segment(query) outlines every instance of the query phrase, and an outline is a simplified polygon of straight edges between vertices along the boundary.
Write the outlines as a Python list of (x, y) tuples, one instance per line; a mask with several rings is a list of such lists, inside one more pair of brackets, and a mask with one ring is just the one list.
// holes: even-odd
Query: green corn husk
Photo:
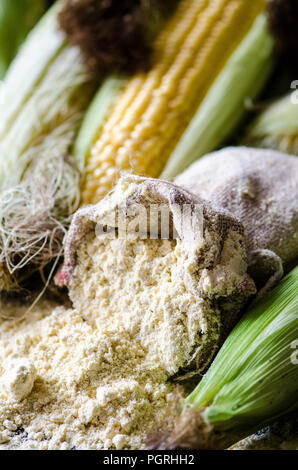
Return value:
[(95, 85), (82, 62), (79, 50), (68, 46), (63, 35), (58, 31), (57, 22), (57, 16), (60, 6), (59, 1), (43, 18), (29, 36), (23, 47), (8, 71), (4, 84), (4, 99), (1, 107), (0, 148), (1, 159), (0, 166), (0, 188), (5, 188), (21, 181), (25, 170), (36, 154), (37, 158), (42, 146), (46, 149), (55, 148), (55, 152), (64, 153), (68, 151), (70, 145), (73, 141), (85, 111), (91, 99), (95, 89)]
[(10, 67), (5, 78), (4, 84), (5, 88), (5, 94), (1, 109), (0, 138), (2, 138), (12, 125), (23, 105), (29, 100), (33, 93), (35, 88), (40, 84), (45, 76), (50, 65), (58, 55), (61, 50), (65, 49), (67, 44), (65, 38), (57, 29), (57, 15), (61, 6), (58, 1), (41, 19), (29, 35), (22, 47), (18, 55)]
[(176, 426), (174, 433), (158, 444), (159, 448), (183, 448), (187, 447), (200, 448), (225, 448), (269, 424), (284, 415), (298, 410), (298, 366), (294, 348), (298, 338), (298, 266), (287, 275), (273, 291), (254, 307), (247, 312), (229, 336), (210, 368), (199, 384), (186, 400), (186, 406)]
[(103, 82), (91, 103), (86, 113), (74, 145), (73, 152), (72, 152), (80, 169), (83, 170), (85, 166), (86, 157), (95, 138), (109, 111), (113, 105), (125, 82), (125, 78), (121, 76), (110, 76)]
[(0, 79), (3, 78), (10, 63), (14, 57), (19, 47), (28, 33), (45, 11), (46, 7), (46, 0), (1, 0), (0, 5)]
[(252, 123), (242, 141), (243, 144), (248, 146), (275, 149), (289, 154), (298, 155), (298, 105), (293, 99), (292, 93), (277, 100), (268, 106)]
[(273, 69), (274, 61), (274, 41), (268, 31), (266, 15), (261, 14), (256, 20), (251, 30), (237, 48), (212, 86), (170, 158), (161, 176), (163, 178), (174, 178), (188, 167), (192, 162), (221, 145), (233, 132), (245, 114), (246, 108), (246, 101), (254, 99), (262, 89)]
[(74, 160), (69, 156), (85, 112), (94, 94), (97, 84), (86, 69), (79, 50), (68, 45), (63, 34), (59, 31), (57, 17), (63, 2), (58, 1), (40, 21), (30, 34), (8, 71), (4, 83), (4, 98), (1, 105), (0, 142), (0, 262), (14, 279), (14, 284), (30, 276), (35, 269), (39, 269), (61, 254), (63, 239), (72, 214), (78, 207), (80, 195), (80, 176)]

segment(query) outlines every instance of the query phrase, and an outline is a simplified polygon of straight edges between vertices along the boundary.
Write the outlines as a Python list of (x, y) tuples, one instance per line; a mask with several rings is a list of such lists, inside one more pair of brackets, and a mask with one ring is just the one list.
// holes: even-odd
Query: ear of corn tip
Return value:
[(205, 418), (213, 425), (215, 429), (226, 432), (252, 432), (273, 421), (283, 414), (297, 410), (298, 406), (297, 396), (298, 392), (298, 364), (296, 350), (298, 339), (298, 300), (297, 296), (298, 280), (298, 266), (291, 273), (286, 276), (272, 292), (252, 309), (248, 311), (229, 336), (207, 373), (197, 387), (187, 399), (188, 405), (197, 409), (205, 408)]
[[(208, 124), (217, 127), (203, 147), (209, 150), (215, 147), (234, 127), (243, 113), (243, 104), (247, 96), (253, 96), (261, 87), (270, 72), (273, 42), (265, 29), (263, 18), (258, 19), (257, 26), (253, 26), (255, 20), (265, 7), (265, 1), (221, 0), (201, 1), (190, 0), (181, 1), (176, 11), (160, 33), (155, 43), (154, 64), (148, 73), (140, 74), (128, 80), (123, 92), (117, 97), (102, 126), (102, 114), (99, 118), (99, 131), (87, 156), (85, 181), (82, 190), (82, 203), (94, 203), (101, 199), (112, 187), (122, 170), (131, 170), (136, 173), (154, 177), (159, 177), (165, 165), (196, 113), (203, 106), (204, 120), (207, 112), (208, 91), (220, 73), (225, 73), (222, 83), (225, 87), (220, 94), (219, 86), (210, 101)], [(247, 51), (241, 52), (241, 58), (234, 65), (231, 56), (248, 33), (250, 37)], [(238, 80), (246, 79), (247, 74), (250, 78), (249, 83), (240, 83), (236, 91), (231, 89)], [(189, 152), (195, 158), (200, 154), (200, 150), (192, 147)], [(175, 168), (186, 166), (179, 160), (184, 151), (180, 152), (178, 166), (174, 154)], [(212, 121), (222, 113), (226, 116), (217, 123)], [(232, 91), (237, 95), (230, 105)], [(189, 164), (190, 156), (187, 154), (184, 161)], [(253, 55), (258, 52), (256, 62)], [(243, 65), (245, 70), (238, 70)], [(230, 114), (225, 110), (231, 108)], [(258, 48), (263, 48), (261, 54)], [(247, 55), (246, 61), (243, 56)]]

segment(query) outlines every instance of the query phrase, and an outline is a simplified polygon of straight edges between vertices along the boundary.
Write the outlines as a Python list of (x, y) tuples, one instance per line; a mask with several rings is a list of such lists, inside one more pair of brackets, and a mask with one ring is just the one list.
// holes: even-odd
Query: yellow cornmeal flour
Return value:
[[(14, 448), (29, 449), (64, 449), (143, 448), (146, 434), (156, 421), (162, 418), (172, 393), (172, 386), (166, 383), (167, 375), (159, 364), (146, 364), (146, 352), (128, 331), (117, 331), (110, 327), (107, 334), (105, 323), (99, 328), (84, 320), (80, 314), (73, 310), (43, 302), (20, 321), (4, 319), (0, 321), (0, 377), (10, 377), (5, 387), (1, 381), (0, 390), (0, 449)], [(16, 376), (22, 366), (33, 382), (32, 389), (17, 396), (13, 393)], [(15, 312), (16, 316), (25, 311), (19, 308)]]

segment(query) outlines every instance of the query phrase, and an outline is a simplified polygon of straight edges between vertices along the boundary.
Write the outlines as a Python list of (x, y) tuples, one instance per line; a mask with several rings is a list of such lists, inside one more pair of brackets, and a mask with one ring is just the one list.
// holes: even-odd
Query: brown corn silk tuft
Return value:
[(151, 61), (151, 55), (152, 49), (150, 33), (152, 27), (158, 19), (176, 4), (178, 0), (168, 0), (164, 2), (157, 0), (67, 0), (59, 16), (60, 27), (66, 34), (70, 44), (80, 47), (87, 66), (94, 74), (101, 76), (106, 73), (110, 74), (111, 70), (132, 73), (148, 69)]

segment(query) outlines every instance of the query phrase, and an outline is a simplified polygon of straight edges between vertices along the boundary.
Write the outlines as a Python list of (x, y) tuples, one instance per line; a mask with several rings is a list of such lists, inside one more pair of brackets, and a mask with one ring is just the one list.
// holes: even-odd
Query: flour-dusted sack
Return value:
[[(216, 210), (208, 203), (179, 187), (159, 180), (133, 176), (124, 176), (119, 182), (113, 192), (96, 205), (83, 208), (76, 213), (69, 232), (65, 249), (65, 263), (57, 278), (58, 283), (68, 285), (71, 299), (75, 308), (83, 313), (85, 318), (100, 325), (104, 318), (109, 318), (110, 324), (128, 331), (141, 344), (145, 354), (150, 353), (153, 362), (161, 363), (169, 376), (182, 375), (187, 372), (200, 371), (207, 366), (227, 333), (235, 323), (241, 308), (255, 291), (254, 283), (247, 273), (247, 265), (243, 226), (236, 218), (223, 210)], [(153, 213), (158, 207), (168, 211), (169, 227), (164, 224), (161, 213), (154, 219)], [(162, 231), (168, 227), (168, 237)]]

